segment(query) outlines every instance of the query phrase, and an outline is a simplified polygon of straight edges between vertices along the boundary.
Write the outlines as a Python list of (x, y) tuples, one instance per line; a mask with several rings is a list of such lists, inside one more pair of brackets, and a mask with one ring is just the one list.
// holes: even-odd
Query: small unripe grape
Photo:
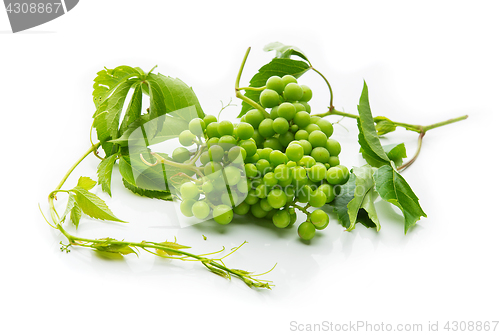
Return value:
[(308, 125), (310, 124), (310, 118), (311, 120), (310, 114), (304, 111), (300, 111), (296, 113), (293, 119), (294, 123), (300, 127), (300, 128), (304, 128)]
[(297, 162), (301, 160), (304, 154), (304, 151), (303, 147), (299, 144), (291, 144), (287, 147), (286, 152), (286, 156), (292, 161), (293, 161)]
[(268, 187), (272, 187), (276, 185), (277, 185), (278, 181), (275, 176), (273, 172), (267, 172), (263, 177), (263, 181), (266, 186)]
[(340, 185), (344, 184), (348, 181), (349, 177), (349, 171), (346, 167), (342, 165), (338, 165), (338, 166), (331, 167), (327, 172), (327, 174), (326, 178), (328, 182), (329, 183), (335, 185)]
[(209, 157), (208, 151), (204, 151), (200, 156), (200, 163), (203, 165), (207, 164), (210, 160), (210, 155)]
[(192, 208), (194, 204), (196, 201), (193, 199), (185, 199), (187, 200), (183, 200), (180, 205), (180, 210), (183, 215), (187, 217), (192, 217), (193, 215)]
[(327, 141), (327, 137), (323, 132), (318, 130), (313, 130), (309, 135), (308, 139), (311, 144), (313, 148), (319, 147), (323, 147), (326, 145)]
[(305, 130), (301, 130), (303, 129), (299, 130), (295, 133), (295, 140), (308, 140), (309, 136), (309, 133)]
[(271, 108), (278, 105), (280, 101), (279, 94), (275, 91), (271, 89), (265, 89), (260, 93), (259, 100), (261, 105), (266, 108)]
[(330, 155), (327, 149), (323, 147), (315, 147), (311, 152), (311, 156), (318, 162), (324, 163), (328, 163), (330, 156)]
[(218, 123), (218, 131), (219, 135), (223, 136), (224, 135), (233, 135), (234, 127), (234, 125), (229, 121), (225, 120)]
[(276, 209), (278, 209), (282, 207), (286, 204), (287, 198), (287, 197), (283, 190), (279, 189), (280, 188), (276, 188), (272, 190), (271, 190), (268, 195), (268, 201), (271, 206)]
[(251, 140), (243, 140), (239, 142), (239, 146), (245, 150), (246, 154), (247, 157), (251, 157), (255, 155), (257, 151), (257, 147), (255, 142)]
[(295, 133), (295, 131), (296, 133), (299, 129), (298, 125), (294, 124), (290, 126), (290, 131)]
[(304, 167), (298, 166), (291, 168), (292, 176), (293, 179), (296, 185), (300, 185), (304, 184), (307, 180), (307, 171)]
[(206, 126), (206, 134), (209, 138), (216, 137), (220, 137), (220, 135), (218, 131), (218, 127), (219, 123), (217, 122), (212, 122)]
[(245, 215), (249, 212), (250, 208), (250, 206), (248, 203), (244, 202), (242, 202), (233, 209), (234, 213), (238, 215)]
[(205, 219), (210, 213), (210, 208), (208, 204), (204, 201), (198, 201), (194, 203), (192, 207), (192, 211), (194, 215), (197, 219)]
[(244, 122), (242, 122), (238, 124), (236, 130), (236, 135), (242, 140), (246, 140), (251, 138), (254, 132), (254, 129), (251, 124)]
[(246, 164), (245, 165), (245, 173), (247, 178), (255, 178), (259, 173), (259, 172), (254, 164), (248, 163)]
[(243, 162), (246, 158), (247, 154), (245, 149), (239, 146), (233, 146), (228, 152), (228, 159), (231, 163), (232, 162), (239, 164)]
[(306, 140), (300, 140), (298, 141), (303, 148), (304, 150), (304, 155), (309, 155), (311, 153), (312, 149), (312, 145)]
[(271, 119), (273, 119), (273, 120), (277, 118), (278, 117), (279, 117), (278, 111), (279, 107), (280, 106), (276, 106), (272, 108), (270, 112)]
[(275, 166), (276, 166), (280, 164), (286, 163), (287, 159), (286, 155), (281, 151), (279, 150), (274, 150), (270, 153), (269, 157), (270, 163)]
[(190, 146), (193, 144), (193, 140), (197, 137), (195, 135), (188, 130), (183, 130), (179, 135), (179, 141), (181, 145), (186, 146)]
[(313, 166), (312, 166), (308, 172), (309, 179), (314, 182), (319, 182), (326, 178), (327, 169), (324, 165), (320, 163), (317, 163)]
[(294, 105), (288, 102), (283, 102), (285, 103), (280, 104), (278, 108), (278, 114), (279, 116), (284, 118), (287, 120), (292, 120), (294, 117), (296, 113), (296, 110)]
[(327, 183), (326, 183), (319, 186), (318, 189), (319, 190), (325, 194), (326, 198), (326, 203), (329, 203), (333, 201), (335, 197), (335, 194), (333, 186)]
[(245, 159), (245, 163), (256, 163), (259, 159), (259, 155), (257, 154), (252, 155), (254, 156), (247, 156), (246, 161)]
[(311, 123), (304, 128), (308, 133), (311, 133), (316, 130), (319, 131), (321, 131), (321, 129), (317, 124)]
[(267, 213), (261, 206), (259, 202), (252, 204), (250, 209), (251, 213), (257, 218), (264, 218), (267, 214)]
[(269, 160), (270, 153), (274, 150), (271, 148), (264, 148), (262, 149), (258, 149), (260, 150), (259, 155), (261, 159)]
[(257, 169), (262, 176), (270, 170), (271, 170), (270, 163), (268, 160), (260, 159), (259, 159), (255, 165)]
[(339, 165), (340, 163), (339, 157), (335, 156), (331, 156), (329, 159), (328, 163), (330, 166), (331, 167)]
[(341, 151), (341, 147), (339, 142), (334, 139), (328, 139), (326, 144), (325, 147), (329, 152), (330, 154), (330, 156), (337, 156), (339, 155)]
[(248, 193), (247, 196), (244, 201), (245, 202), (250, 205), (252, 205), (258, 202), (260, 199), (257, 195), (257, 194), (256, 190), (251, 189)]
[(204, 131), (206, 127), (205, 123), (202, 119), (198, 118), (193, 118), (189, 123), (188, 127), (189, 129), (194, 135), (199, 136), (203, 135)]
[(219, 140), (218, 145), (222, 147), (225, 151), (227, 151), (231, 148), (237, 144), (237, 141), (233, 136), (229, 135), (223, 135)]
[(264, 116), (262, 112), (256, 109), (251, 109), (253, 110), (249, 110), (245, 115), (245, 121), (250, 124), (251, 124), (254, 129), (257, 129), (260, 123), (264, 120)]
[(175, 149), (174, 150), (172, 154), (172, 159), (176, 162), (180, 162), (180, 163), (184, 162), (190, 158), (190, 154), (189, 150), (184, 147), (179, 147)]
[(305, 240), (311, 240), (315, 235), (315, 226), (310, 222), (306, 221), (301, 224), (300, 225), (298, 229), (298, 234), (300, 237), (301, 238)]
[(237, 168), (234, 166), (226, 166), (223, 170), (227, 184), (230, 186), (234, 186), (235, 185), (240, 181), (241, 177), (241, 171)]
[(184, 200), (189, 199), (193, 199), (199, 196), (199, 192), (198, 188), (194, 183), (190, 182), (185, 182), (187, 183), (182, 184), (180, 188), (180, 192), (182, 197)]
[(283, 134), (280, 134), (278, 138), (279, 142), (283, 147), (287, 147), (294, 139), (294, 134), (291, 132), (289, 131)]
[(301, 85), (302, 90), (303, 92), (302, 101), (307, 102), (311, 100), (313, 95), (312, 91), (309, 87), (305, 85)]
[(305, 154), (299, 162), (299, 165), (302, 166), (307, 167), (305, 168), (310, 168), (316, 164), (316, 160), (313, 157), (306, 155)]
[(217, 122), (217, 118), (213, 115), (211, 115), (207, 114), (207, 116), (206, 114), (203, 120), (205, 124), (205, 126), (208, 126), (210, 123)]
[(277, 138), (273, 137), (272, 138), (266, 139), (263, 144), (264, 148), (270, 148), (274, 150), (282, 150), (282, 146), (280, 142)]
[(280, 94), (283, 92), (285, 86), (282, 79), (278, 76), (271, 76), (266, 82), (266, 88), (269, 89), (276, 91), (279, 95)]
[(311, 123), (313, 124), (317, 124), (318, 121), (322, 119), (321, 117), (317, 116), (311, 116)]
[(285, 88), (289, 83), (297, 83), (297, 79), (294, 76), (290, 75), (286, 75), (281, 78), (283, 82)]
[(202, 191), (205, 193), (209, 193), (213, 191), (214, 189), (213, 184), (209, 181), (207, 181), (202, 184)]
[(264, 119), (260, 124), (258, 128), (260, 134), (265, 138), (273, 136), (275, 133), (274, 129), (273, 128), (273, 120), (271, 119)]
[(304, 105), (299, 102), (294, 102), (292, 103), (296, 109), (296, 113), (300, 112), (301, 111), (307, 112), (306, 111), (306, 109)]
[(279, 117), (275, 119), (274, 120), (272, 125), (275, 132), (279, 134), (283, 134), (287, 132), (289, 128), (289, 124), (287, 120), (285, 118)]
[(208, 148), (209, 148), (213, 145), (217, 145), (219, 141), (219, 138), (217, 137), (211, 137), (206, 143)]
[(262, 136), (258, 131), (258, 129), (255, 129), (253, 134), (251, 138), (254, 140), (257, 145), (263, 144), (265, 140)]
[(310, 114), (311, 112), (311, 106), (307, 103), (309, 102), (303, 101), (299, 101), (299, 103), (300, 103), (305, 107), (305, 111)]
[(226, 205), (218, 205), (213, 209), (213, 213), (214, 219), (217, 223), (222, 224), (227, 224), (231, 222), (233, 218), (233, 213), (232, 208)]
[(269, 203), (267, 199), (261, 199), (260, 202), (259, 202), (262, 209), (267, 212), (271, 211), (273, 208)]
[(274, 176), (279, 182), (284, 181), (286, 181), (292, 177), (291, 172), (289, 166), (288, 168), (285, 164), (281, 164), (277, 166), (274, 171)]
[(321, 207), (325, 205), (326, 201), (326, 196), (323, 192), (318, 189), (317, 189), (313, 191), (312, 191), (309, 198), (309, 203), (314, 207)]
[(320, 127), (321, 131), (329, 138), (333, 133), (334, 131), (332, 123), (322, 118), (319, 120), (318, 120), (316, 124)]
[(222, 170), (222, 166), (217, 162), (208, 162), (204, 167), (204, 172), (205, 176), (209, 175), (218, 171)]
[(327, 227), (329, 223), (329, 217), (326, 212), (320, 209), (317, 209), (311, 213), (310, 218), (311, 222), (312, 222), (316, 229), (321, 230)]
[(288, 211), (289, 210), (283, 209), (278, 211), (273, 215), (272, 220), (275, 226), (279, 228), (284, 228), (288, 226), (290, 222), (290, 215)]
[(268, 188), (265, 184), (261, 184), (257, 186), (255, 190), (256, 192), (256, 196), (260, 198), (261, 199), (266, 198), (268, 194), (269, 189)]
[(218, 162), (220, 162), (224, 156), (224, 149), (219, 145), (213, 145), (208, 149), (208, 153), (211, 161)]
[(301, 87), (296, 83), (290, 83), (286, 85), (284, 90), (284, 94), (283, 94), (286, 100), (291, 101), (297, 101), (301, 99), (303, 95), (303, 91)]
[(237, 187), (238, 192), (242, 193), (243, 194), (247, 194), (249, 190), (250, 184), (251, 183), (248, 183), (247, 179), (243, 178), (240, 178), (242, 179), (238, 182)]
[(224, 192), (221, 196), (221, 202), (225, 205), (229, 206), (230, 207), (235, 207), (239, 202), (238, 196), (236, 192), (230, 192), (232, 193)]

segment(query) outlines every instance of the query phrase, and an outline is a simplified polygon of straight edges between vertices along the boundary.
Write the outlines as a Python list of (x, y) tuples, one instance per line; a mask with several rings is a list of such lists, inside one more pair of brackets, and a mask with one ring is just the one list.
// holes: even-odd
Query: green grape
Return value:
[(256, 190), (250, 189), (247, 195), (247, 196), (244, 201), (245, 202), (250, 205), (252, 205), (258, 202), (260, 199), (257, 195), (257, 194)]
[(286, 179), (280, 180), (278, 181), (278, 185), (282, 187), (286, 187), (290, 185), (291, 183), (292, 185), (293, 180), (292, 175), (291, 177), (291, 173), (290, 176)]
[(255, 142), (251, 139), (247, 140), (243, 140), (239, 142), (239, 146), (244, 149), (246, 153), (246, 157), (250, 157), (256, 154), (257, 152), (257, 146)]
[(315, 165), (310, 168), (308, 175), (310, 180), (314, 182), (319, 182), (326, 178), (327, 169), (326, 169), (325, 165), (324, 165), (320, 163), (316, 163)]
[(275, 90), (269, 89), (265, 89), (260, 93), (259, 100), (261, 105), (266, 108), (271, 108), (278, 105), (280, 101), (280, 99), (279, 95)]
[(277, 118), (278, 117), (279, 117), (278, 111), (279, 107), (280, 106), (276, 106), (272, 108), (270, 112), (271, 119), (273, 119), (273, 120)]
[(311, 240), (315, 235), (315, 226), (311, 223), (312, 222), (306, 221), (302, 223), (301, 223), (298, 228), (298, 234), (300, 237), (301, 238), (305, 240)]
[(279, 95), (280, 94), (283, 92), (285, 86), (282, 79), (278, 76), (270, 76), (266, 82), (266, 88), (269, 89), (276, 91)]
[(322, 119), (321, 117), (317, 116), (311, 116), (311, 123), (313, 124), (317, 124), (318, 121)]
[(304, 101), (299, 101), (299, 103), (300, 103), (305, 107), (305, 111), (310, 114), (311, 110), (311, 107), (308, 102)]
[(264, 174), (268, 172), (268, 170), (271, 170), (270, 163), (268, 160), (263, 159), (259, 159), (255, 165), (261, 176), (266, 175)]
[(295, 140), (308, 140), (309, 138), (309, 133), (305, 130), (298, 130), (295, 134)]
[(291, 141), (292, 142), (294, 139), (294, 134), (291, 132), (289, 131), (284, 134), (280, 134), (278, 138), (278, 139), (280, 143), (283, 147), (287, 147)]
[(268, 119), (264, 119), (260, 124), (258, 128), (260, 134), (265, 138), (273, 136), (275, 133), (274, 129), (273, 128), (273, 120), (269, 118)]
[(330, 166), (331, 167), (339, 165), (340, 163), (339, 157), (335, 156), (331, 156), (329, 159), (328, 163)]
[(206, 126), (206, 134), (209, 138), (216, 137), (220, 137), (220, 135), (218, 131), (218, 127), (219, 123), (217, 122), (212, 122)]
[(217, 173), (218, 177), (213, 180), (214, 190), (220, 194), (222, 192), (226, 192), (227, 190), (227, 186), (223, 177), (221, 173)]
[(272, 210), (268, 211), (265, 217), (265, 219), (272, 220), (272, 218), (274, 215), (278, 210), (276, 209), (270, 209)]
[(310, 120), (311, 118), (309, 114), (307, 112), (303, 111), (300, 111), (296, 113), (293, 119), (293, 122), (301, 128), (305, 128), (306, 126), (310, 124)]
[(319, 186), (318, 189), (319, 190), (325, 194), (326, 198), (326, 203), (329, 203), (333, 201), (335, 197), (334, 187), (331, 185), (327, 183), (326, 183)]
[(327, 149), (323, 147), (315, 147), (311, 152), (311, 156), (318, 162), (324, 163), (328, 163), (330, 157), (329, 153)]
[(296, 113), (298, 113), (302, 111), (306, 112), (306, 108), (305, 107), (302, 103), (298, 102), (294, 102), (291, 104), (293, 104), (296, 110)]
[(192, 199), (198, 197), (199, 193), (198, 187), (193, 183), (189, 182), (185, 182), (187, 183), (182, 184), (180, 190), (181, 195), (184, 200), (188, 199)]
[(294, 124), (290, 126), (290, 131), (294, 133), (298, 131), (299, 129), (298, 125)]
[(230, 186), (234, 186), (235, 185), (240, 181), (241, 177), (241, 170), (234, 166), (226, 166), (223, 170), (227, 184)]
[(244, 194), (248, 193), (250, 184), (248, 183), (247, 179), (243, 178), (241, 178), (241, 179), (237, 184), (237, 189), (240, 193)]
[(289, 83), (297, 83), (297, 80), (294, 76), (290, 75), (286, 75), (281, 78), (285, 88)]
[(274, 171), (274, 176), (277, 180), (279, 182), (286, 181), (292, 177), (290, 168), (288, 167), (284, 164), (277, 165)]
[(289, 124), (287, 120), (281, 117), (275, 118), (272, 124), (273, 130), (278, 134), (283, 134), (287, 132), (289, 128)]
[(296, 110), (294, 105), (288, 102), (283, 102), (285, 103), (280, 104), (278, 110), (278, 114), (279, 116), (284, 118), (287, 120), (292, 120), (294, 117), (296, 113)]
[(206, 176), (221, 170), (222, 168), (221, 164), (220, 164), (217, 162), (208, 162), (204, 167), (204, 173)]
[(282, 150), (282, 146), (278, 138), (272, 137), (273, 138), (266, 139), (263, 144), (264, 148), (270, 148), (274, 150)]
[[(311, 123), (304, 128), (308, 133), (311, 133), (316, 130), (321, 131), (321, 129), (317, 124)], [(311, 120), (312, 122), (312, 119)]]
[(246, 202), (242, 202), (233, 209), (234, 213), (238, 215), (245, 215), (249, 212), (250, 208), (250, 205)]
[(292, 177), (295, 182), (297, 186), (302, 185), (307, 181), (307, 170), (301, 166), (291, 167)]
[(225, 150), (223, 151), (227, 151), (231, 148), (237, 144), (237, 141), (233, 136), (229, 135), (223, 135), (219, 140), (218, 145), (219, 145)]
[(245, 121), (251, 125), (255, 129), (257, 129), (262, 120), (264, 120), (264, 116), (262, 112), (256, 109), (251, 109), (253, 110), (249, 110), (245, 115)]
[(290, 222), (288, 226), (289, 227), (290, 227), (295, 223), (297, 219), (297, 215), (294, 209), (290, 209), (289, 213), (290, 215)]
[(326, 144), (325, 147), (329, 152), (330, 154), (330, 156), (337, 156), (339, 155), (341, 151), (341, 147), (339, 142), (334, 139), (328, 139)]
[(304, 155), (309, 155), (311, 153), (312, 149), (312, 145), (306, 140), (299, 140), (300, 145), (303, 147), (304, 151)]
[(269, 160), (269, 156), (273, 149), (268, 147), (266, 148), (260, 149), (259, 157), (262, 159)]
[(253, 156), (247, 156), (246, 161), (245, 159), (245, 163), (255, 163), (260, 159), (258, 154), (254, 154)]
[(269, 188), (264, 184), (261, 184), (256, 187), (256, 194), (260, 199), (266, 198), (269, 192)]
[(208, 204), (204, 201), (198, 201), (193, 204), (192, 209), (193, 215), (198, 219), (205, 219), (210, 213), (210, 208)]
[(226, 205), (230, 207), (234, 207), (237, 205), (239, 201), (238, 196), (236, 192), (226, 192), (221, 194), (221, 202)]
[(191, 132), (192, 133), (197, 136), (202, 136), (206, 127), (205, 123), (202, 119), (198, 118), (194, 118), (189, 122), (188, 127)]
[(296, 192), (297, 200), (298, 202), (303, 203), (308, 203), (311, 195), (312, 191), (311, 187), (308, 185), (302, 185), (302, 186), (298, 188)]
[(219, 122), (217, 130), (218, 130), (218, 132), (221, 136), (226, 135), (233, 135), (234, 127), (234, 125), (229, 121), (225, 120), (220, 122)]
[(208, 151), (204, 151), (200, 156), (200, 163), (203, 165), (207, 164), (210, 160), (210, 155), (209, 157)]
[(312, 91), (309, 87), (305, 85), (301, 85), (302, 90), (303, 92), (302, 101), (307, 102), (311, 100), (313, 95)]
[(304, 155), (304, 148), (299, 144), (291, 144), (287, 147), (286, 152), (286, 156), (287, 156), (289, 160), (297, 162), (301, 160)]
[(273, 215), (272, 220), (275, 226), (279, 228), (283, 228), (287, 227), (290, 222), (290, 215), (287, 209), (283, 209), (278, 211)]
[(206, 127), (211, 123), (216, 122), (217, 122), (217, 118), (213, 115), (211, 115), (207, 114), (203, 119), (204, 122)]
[(328, 226), (329, 222), (329, 217), (326, 212), (320, 209), (316, 209), (318, 210), (313, 211), (310, 216), (311, 223), (315, 226), (316, 229), (321, 230), (325, 229)]
[(283, 189), (287, 197), (287, 202), (293, 202), (293, 201), (295, 198), (295, 189), (292, 185), (288, 185), (283, 188)]
[(257, 218), (264, 218), (267, 214), (267, 213), (261, 206), (259, 202), (252, 204), (250, 209), (251, 213)]
[(326, 136), (328, 139), (332, 135), (334, 131), (332, 123), (322, 118), (319, 120), (318, 120), (316, 124), (320, 127), (321, 130)]
[(288, 162), (287, 162), (286, 166), (290, 168), (297, 166), (297, 163), (294, 161), (290, 161)]
[(344, 184), (348, 181), (349, 177), (349, 171), (346, 166), (341, 165), (337, 165), (339, 166), (330, 167), (332, 168), (328, 169), (326, 178), (328, 182), (329, 183), (335, 185), (340, 185)]
[(209, 181), (207, 181), (202, 184), (202, 190), (205, 194), (208, 193), (212, 192), (214, 189), (213, 184)]
[(259, 173), (259, 172), (254, 164), (248, 163), (246, 164), (245, 165), (245, 173), (247, 178), (256, 178)]
[(301, 99), (303, 95), (303, 91), (301, 87), (296, 83), (290, 83), (285, 86), (283, 96), (284, 94), (285, 99), (289, 101), (297, 101)]
[(278, 209), (282, 207), (286, 204), (287, 198), (287, 197), (283, 190), (279, 189), (280, 188), (276, 188), (272, 190), (271, 190), (268, 195), (268, 201), (271, 206), (276, 209)]
[(183, 130), (179, 135), (179, 141), (181, 145), (186, 146), (190, 146), (193, 144), (193, 140), (197, 137), (195, 135), (188, 130)]
[(226, 205), (218, 205), (213, 209), (213, 213), (214, 219), (217, 223), (225, 225), (231, 222), (233, 218), (233, 213), (232, 208)]
[(298, 164), (307, 168), (310, 168), (316, 164), (316, 160), (312, 157), (307, 155), (304, 155), (301, 159)]
[(255, 129), (253, 134), (251, 138), (252, 139), (254, 140), (257, 145), (264, 143), (265, 139), (258, 131), (258, 129)]
[(237, 125), (236, 132), (237, 137), (242, 140), (247, 140), (251, 138), (254, 132), (254, 129), (251, 124), (244, 122), (242, 122)]
[(219, 138), (217, 137), (211, 137), (206, 143), (208, 148), (209, 148), (213, 145), (217, 145), (219, 141)]
[(318, 130), (314, 130), (309, 134), (309, 138), (308, 139), (311, 144), (313, 148), (319, 147), (323, 147), (325, 146), (327, 141), (327, 137), (323, 132)]
[(183, 200), (180, 205), (180, 209), (182, 214), (187, 217), (192, 217), (193, 215), (192, 207), (196, 201), (193, 199), (185, 199), (187, 200)]
[(280, 165), (278, 164), (286, 163), (287, 159), (286, 155), (281, 151), (279, 150), (274, 150), (270, 153), (269, 157), (270, 163), (275, 166)]
[(236, 164), (241, 164), (245, 160), (247, 155), (245, 149), (239, 146), (233, 146), (228, 152), (228, 160)]
[(317, 189), (315, 190), (313, 190), (310, 195), (309, 200), (310, 205), (314, 207), (321, 207), (325, 205), (326, 201), (326, 196), (321, 190)]
[(259, 203), (262, 209), (267, 212), (271, 211), (273, 208), (269, 203), (267, 199), (263, 198), (265, 199), (261, 199)]
[(272, 187), (278, 184), (278, 180), (275, 176), (274, 172), (267, 172), (263, 177), (263, 181), (266, 186), (268, 187)]
[(208, 149), (208, 153), (211, 161), (218, 162), (222, 161), (222, 159), (224, 156), (224, 149), (219, 145), (213, 145)]
[(176, 162), (180, 162), (180, 163), (184, 162), (190, 158), (190, 154), (189, 150), (184, 147), (179, 147), (175, 149), (174, 150), (172, 154), (172, 159)]

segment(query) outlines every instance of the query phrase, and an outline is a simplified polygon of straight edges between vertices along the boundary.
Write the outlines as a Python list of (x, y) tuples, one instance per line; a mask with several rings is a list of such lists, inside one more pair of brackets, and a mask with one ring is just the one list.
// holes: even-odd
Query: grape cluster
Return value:
[[(312, 99), (312, 90), (304, 85), (299, 85), (296, 78), (290, 75), (281, 77), (273, 76), (268, 79), (265, 87), (261, 92), (259, 102), (267, 114), (258, 109), (249, 110), (236, 125), (228, 121), (219, 121), (211, 114), (202, 119), (193, 119), (189, 124), (189, 129), (182, 132), (179, 137), (180, 144), (190, 147), (197, 138), (206, 140), (199, 158), (204, 176), (197, 180), (184, 183), (180, 188), (182, 214), (206, 220), (211, 214), (215, 221), (221, 224), (231, 223), (234, 214), (245, 215), (251, 213), (254, 217), (270, 219), (277, 228), (291, 227), (297, 219), (296, 209), (302, 211), (308, 218), (298, 226), (298, 234), (304, 241), (313, 238), (316, 230), (325, 229), (329, 222), (329, 216), (320, 208), (308, 213), (308, 207), (320, 207), (333, 201), (339, 190), (338, 186), (348, 181), (349, 170), (340, 164), (339, 155), (341, 148), (340, 143), (331, 137), (334, 131), (332, 123), (322, 118), (310, 115), (311, 108), (308, 102)], [(176, 149), (172, 155), (173, 161), (182, 162), (190, 158), (190, 151), (182, 147)]]

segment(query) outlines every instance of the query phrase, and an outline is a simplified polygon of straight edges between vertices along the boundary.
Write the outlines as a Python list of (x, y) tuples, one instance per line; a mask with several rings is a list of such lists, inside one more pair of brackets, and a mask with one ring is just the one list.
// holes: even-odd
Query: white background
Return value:
[[(0, 330), (7, 335), (49, 331), (53, 334), (115, 333), (200, 333), (285, 334), (291, 332), (290, 322), (344, 324), (359, 321), (377, 324), (421, 323), (426, 331), (429, 322), (464, 321), (500, 321), (498, 256), (500, 251), (498, 209), (498, 105), (500, 66), (498, 1), (352, 1), (348, 2), (330, 1), (108, 1), (86, 0), (60, 19), (18, 34), (11, 34), (6, 12), (0, 9), (0, 108), (2, 123), (2, 218), (0, 228), (1, 265), (1, 298)], [(230, 282), (208, 272), (200, 264), (163, 261), (144, 253), (119, 260), (106, 260), (87, 250), (74, 249), (68, 254), (58, 251), (63, 237), (44, 222), (37, 205), (47, 214), (46, 197), (77, 158), (89, 147), (89, 131), (94, 107), (91, 94), (95, 72), (120, 65), (140, 66), (146, 71), (156, 65), (161, 73), (180, 78), (194, 88), (206, 113), (217, 114), (222, 102), (228, 103), (234, 94), (234, 80), (246, 48), (253, 47), (241, 83), (245, 83), (274, 54), (262, 52), (262, 46), (275, 40), (300, 47), (333, 84), (336, 108), (355, 113), (364, 78), (369, 86), (372, 112), (401, 122), (427, 124), (466, 114), (471, 117), (465, 121), (427, 132), (419, 160), (404, 173), (428, 216), (405, 236), (399, 210), (384, 203), (376, 203), (383, 229), (378, 233), (360, 226), (348, 234), (332, 217), (330, 226), (308, 245), (299, 240), (294, 229), (283, 232), (248, 218), (221, 228), (213, 222), (184, 229), (166, 228), (173, 220), (169, 203), (137, 197), (125, 190), (115, 172), (112, 199), (98, 191), (117, 216), (130, 222), (124, 225), (84, 219), (77, 234), (93, 238), (110, 236), (130, 240), (173, 240), (192, 246), (192, 252), (202, 253), (250, 242), (225, 261), (229, 266), (264, 273), (277, 262), (277, 268), (265, 277), (275, 282), (272, 292), (250, 289), (236, 279)], [(342, 144), (341, 162), (349, 167), (363, 164), (358, 154), (356, 122), (344, 118), (333, 134)], [(312, 87), (315, 95), (311, 103), (314, 112), (325, 112), (329, 97), (322, 81), (311, 71), (299, 81)], [(417, 135), (403, 130), (389, 134), (383, 143), (406, 142), (409, 156), (414, 153)], [(70, 189), (80, 175), (94, 177), (98, 159), (89, 155), (67, 182)], [(224, 110), (223, 117), (232, 120), (238, 112), (238, 106)]]

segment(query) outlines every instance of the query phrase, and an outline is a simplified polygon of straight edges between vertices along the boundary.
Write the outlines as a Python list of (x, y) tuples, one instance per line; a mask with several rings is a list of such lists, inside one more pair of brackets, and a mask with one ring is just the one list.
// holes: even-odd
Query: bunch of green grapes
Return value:
[[(227, 120), (218, 122), (214, 116), (208, 115), (203, 120), (195, 119), (190, 122), (189, 129), (180, 134), (179, 139), (182, 145), (190, 146), (197, 136), (206, 140), (200, 156), (204, 177), (196, 181), (183, 184), (179, 190), (182, 198), (181, 209), (185, 215), (205, 219), (211, 215), (220, 224), (229, 224), (234, 215), (252, 215), (257, 218), (268, 218), (278, 228), (292, 227), (297, 218), (296, 210), (302, 211), (308, 218), (298, 226), (298, 234), (302, 239), (309, 240), (314, 237), (315, 231), (326, 228), (329, 222), (329, 216), (322, 210), (306, 211), (310, 207), (319, 208), (333, 201), (340, 188), (349, 178), (349, 170), (340, 164), (339, 157), (341, 149), (340, 143), (331, 137), (334, 131), (332, 123), (322, 118), (310, 115), (312, 92), (308, 86), (298, 84), (296, 78), (290, 75), (270, 77), (260, 95), (260, 103), (267, 114), (258, 109), (249, 110), (236, 126)], [(178, 148), (172, 159), (179, 161), (188, 159), (190, 154), (186, 148)]]

